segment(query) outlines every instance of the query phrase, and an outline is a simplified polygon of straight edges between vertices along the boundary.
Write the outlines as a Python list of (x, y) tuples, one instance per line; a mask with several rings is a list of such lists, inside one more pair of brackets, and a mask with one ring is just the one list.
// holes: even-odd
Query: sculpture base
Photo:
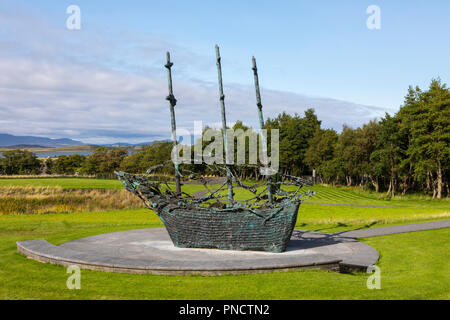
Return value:
[(71, 241), (58, 246), (53, 245), (44, 240), (21, 241), (17, 243), (18, 251), (35, 260), (66, 266), (71, 265), (77, 265), (81, 268), (111, 272), (163, 274), (177, 275), (194, 274), (210, 275), (269, 272), (302, 269), (325, 269), (344, 272), (353, 271), (364, 271), (378, 260), (378, 254), (376, 250), (365, 244), (350, 238), (339, 237), (335, 235), (295, 230), (292, 236), (287, 249), (285, 253), (274, 253), (247, 251), (235, 251), (211, 249), (187, 249), (175, 247), (164, 228), (151, 228), (103, 234)]

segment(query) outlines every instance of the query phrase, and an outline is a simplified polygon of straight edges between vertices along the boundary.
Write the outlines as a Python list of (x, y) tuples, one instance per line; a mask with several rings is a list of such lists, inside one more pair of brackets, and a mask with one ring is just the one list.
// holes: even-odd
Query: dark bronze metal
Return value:
[[(166, 54), (167, 59), (167, 63), (165, 65), (168, 71), (168, 86), (169, 94), (166, 98), (170, 103), (171, 124), (172, 136), (172, 140), (176, 151), (177, 146), (176, 125), (174, 108), (177, 102), (173, 93), (172, 80), (171, 68), (173, 64), (170, 60), (170, 54), (168, 51)], [(175, 175), (176, 193), (181, 195), (181, 186), (179, 170), (178, 156), (178, 152), (176, 152), (174, 162), (175, 171)]]
[[(276, 204), (269, 206), (259, 196), (255, 203), (250, 199), (246, 201), (236, 201), (233, 207), (220, 206), (218, 202), (211, 202), (227, 196), (217, 193), (220, 188), (201, 198), (196, 198), (184, 193), (178, 197), (170, 187), (162, 182), (152, 181), (147, 177), (130, 174), (122, 172), (116, 172), (117, 176), (123, 183), (126, 189), (135, 194), (142, 199), (146, 207), (156, 213), (164, 224), (175, 246), (183, 248), (214, 248), (226, 250), (252, 250), (256, 251), (281, 252), (285, 251), (296, 223), (299, 207), (303, 200), (311, 196), (311, 192), (299, 193), (300, 188), (309, 183), (299, 178), (283, 175), (285, 181), (280, 183), (298, 187), (297, 191), (288, 191), (278, 190)], [(156, 166), (148, 170), (151, 173), (162, 166)], [(183, 176), (189, 176), (187, 172)]]
[[(228, 153), (227, 146), (227, 128), (226, 124), (225, 103), (225, 97), (223, 91), (222, 75), (221, 64), (221, 59), (220, 55), (219, 46), (217, 45), (215, 46), (216, 52), (217, 65), (218, 75), (219, 89), (221, 109), (223, 137), (225, 154), (224, 152), (225, 163), (227, 163), (227, 157)], [(234, 202), (234, 195), (232, 183), (232, 179), (231, 172), (227, 169), (227, 180), (228, 196), (229, 206), (233, 206)]]
[[(253, 185), (246, 185), (239, 179), (234, 166), (228, 162), (226, 115), (222, 79), (221, 60), (219, 48), (216, 44), (216, 52), (225, 157), (225, 164), (205, 164), (208, 171), (222, 176), (221, 185), (214, 190), (212, 182), (208, 187), (208, 181), (200, 174), (184, 169), (178, 158), (174, 159), (176, 187), (175, 192), (167, 180), (162, 182), (155, 179), (156, 170), (161, 169), (163, 173), (174, 164), (169, 162), (152, 167), (146, 173), (150, 176), (135, 175), (123, 172), (116, 172), (126, 189), (138, 196), (144, 203), (147, 208), (156, 212), (165, 226), (175, 246), (187, 248), (212, 248), (232, 250), (259, 250), (273, 252), (282, 252), (286, 249), (296, 222), (299, 207), (302, 202), (315, 193), (311, 191), (301, 192), (302, 187), (312, 184), (302, 178), (276, 173), (276, 178), (270, 178)], [(170, 102), (170, 108), (173, 146), (177, 147), (176, 125), (174, 108), (177, 102), (173, 93), (170, 55), (167, 51), (167, 62), (169, 93), (166, 99)], [(205, 193), (197, 197), (181, 192), (181, 178), (194, 182), (200, 182), (206, 188)], [(260, 127), (264, 130), (264, 123), (256, 61), (253, 56), (253, 68)], [(233, 181), (239, 187), (251, 192), (252, 196), (245, 200), (234, 200)], [(281, 189), (282, 185), (291, 186), (288, 190)], [(261, 142), (267, 148), (264, 136)], [(246, 166), (261, 169), (259, 166)], [(226, 171), (226, 180), (222, 175)], [(228, 193), (223, 193), (226, 188)]]
[[(259, 83), (259, 79), (257, 69), (256, 60), (254, 56), (252, 58), (252, 68), (254, 75), (254, 81), (255, 85), (256, 97), (260, 126), (261, 130), (265, 128), (263, 115), (262, 111), (262, 107)], [(269, 175), (267, 178), (267, 192), (269, 203), (272, 204), (273, 202), (272, 189), (271, 178)], [(267, 162), (267, 142), (263, 134), (260, 134), (263, 152), (263, 156), (266, 157), (265, 161)]]

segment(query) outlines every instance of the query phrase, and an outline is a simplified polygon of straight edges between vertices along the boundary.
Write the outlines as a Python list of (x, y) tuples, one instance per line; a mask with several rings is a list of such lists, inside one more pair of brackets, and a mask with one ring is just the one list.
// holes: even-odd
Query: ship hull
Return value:
[(278, 208), (260, 209), (259, 215), (244, 209), (237, 211), (216, 210), (212, 211), (204, 208), (180, 208), (166, 207), (162, 209), (158, 213), (168, 232), (175, 246), (183, 248), (210, 248), (226, 250), (243, 250), (277, 252), (284, 252), (289, 242), (296, 222), (300, 202), (292, 202)]
[(284, 252), (290, 240), (297, 218), (298, 209), (301, 201), (297, 199), (286, 200), (273, 207), (250, 208), (238, 205), (232, 208), (221, 209), (205, 207), (182, 199), (164, 197), (157, 185), (145, 178), (122, 172), (117, 172), (119, 179), (123, 182), (126, 189), (135, 194), (143, 201), (146, 207), (156, 212), (164, 224), (175, 246), (183, 248), (209, 248), (227, 250), (240, 250), (276, 252)]

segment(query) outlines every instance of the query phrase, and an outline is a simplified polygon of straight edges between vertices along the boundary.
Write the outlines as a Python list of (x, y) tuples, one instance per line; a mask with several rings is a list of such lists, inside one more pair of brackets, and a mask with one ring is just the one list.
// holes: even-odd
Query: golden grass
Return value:
[(51, 187), (30, 187), (11, 186), (0, 188), (0, 215), (13, 214), (11, 215), (30, 214), (61, 213), (106, 211), (109, 210), (132, 209), (143, 207), (142, 201), (128, 191), (124, 190), (96, 189), (67, 189)]

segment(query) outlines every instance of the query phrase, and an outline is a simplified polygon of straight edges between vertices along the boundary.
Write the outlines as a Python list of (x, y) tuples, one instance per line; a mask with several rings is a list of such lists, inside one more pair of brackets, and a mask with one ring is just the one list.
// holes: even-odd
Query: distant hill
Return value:
[(54, 148), (52, 147), (47, 147), (40, 145), (33, 145), (25, 144), (21, 144), (19, 145), (3, 146), (4, 148), (11, 149), (24, 149), (41, 148)]
[(67, 138), (55, 139), (43, 137), (29, 136), (16, 136), (8, 134), (4, 134), (0, 133), (0, 147), (20, 146), (21, 145), (48, 147), (60, 147), (71, 146), (84, 145), (83, 142), (70, 139)]
[(101, 146), (112, 147), (117, 147), (124, 146), (122, 147), (134, 146), (151, 145), (156, 142), (169, 142), (172, 140), (168, 139), (166, 140), (156, 141), (138, 143), (134, 144), (129, 143), (125, 142), (120, 142), (109, 144), (104, 144)]

